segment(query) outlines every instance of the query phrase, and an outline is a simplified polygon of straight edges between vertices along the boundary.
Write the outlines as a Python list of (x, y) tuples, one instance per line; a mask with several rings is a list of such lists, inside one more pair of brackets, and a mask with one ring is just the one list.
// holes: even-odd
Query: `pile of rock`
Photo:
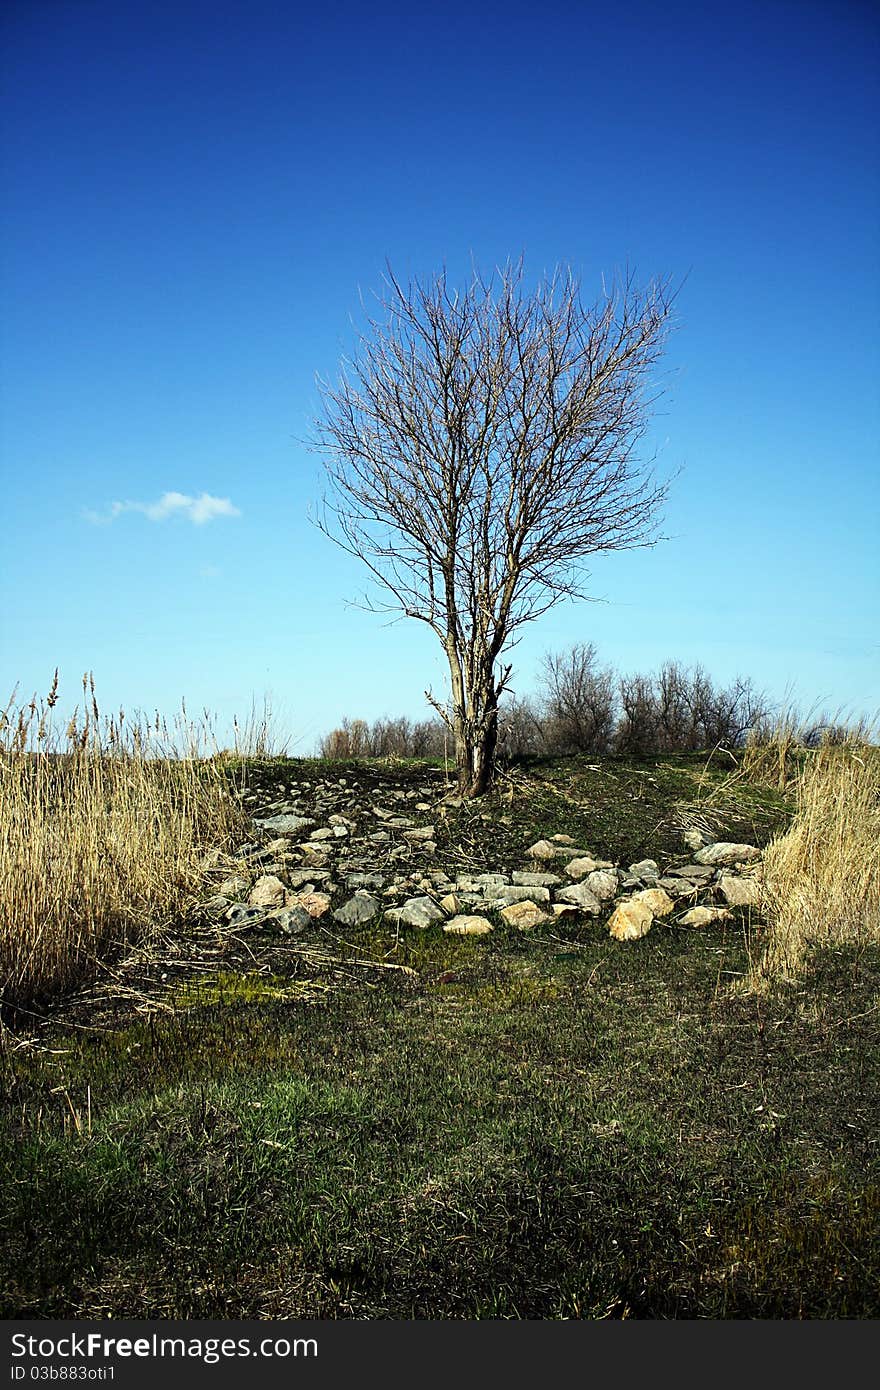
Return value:
[[(762, 855), (755, 846), (725, 842), (706, 843), (696, 830), (684, 835), (690, 854), (661, 868), (654, 859), (643, 859), (623, 869), (560, 833), (525, 848), (521, 870), (450, 874), (435, 864), (436, 825), (419, 823), (402, 811), (437, 812), (436, 787), (383, 789), (384, 805), (340, 779), (313, 789), (306, 814), (299, 798), (278, 800), (253, 820), (258, 839), (242, 848), (233, 873), (225, 875), (203, 907), (208, 915), (237, 929), (260, 924), (293, 934), (326, 917), (342, 928), (355, 928), (382, 918), (398, 930), (437, 927), (454, 934), (486, 934), (498, 920), (525, 931), (571, 916), (606, 917), (610, 935), (625, 942), (642, 938), (659, 919), (697, 928), (731, 916), (731, 908), (761, 905)], [(215, 882), (223, 867), (214, 865)]]

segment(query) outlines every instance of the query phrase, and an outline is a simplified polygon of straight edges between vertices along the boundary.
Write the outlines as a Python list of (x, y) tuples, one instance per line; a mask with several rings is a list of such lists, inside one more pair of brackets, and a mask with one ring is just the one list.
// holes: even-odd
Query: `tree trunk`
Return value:
[(459, 795), (469, 799), (481, 796), (489, 790), (493, 777), (498, 736), (498, 719), (497, 696), (493, 683), (490, 695), (481, 699), (469, 699), (465, 708), (455, 706), (453, 720)]

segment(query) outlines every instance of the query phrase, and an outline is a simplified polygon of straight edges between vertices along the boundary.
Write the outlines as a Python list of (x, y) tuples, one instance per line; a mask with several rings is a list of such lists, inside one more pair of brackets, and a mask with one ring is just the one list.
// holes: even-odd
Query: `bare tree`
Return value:
[(498, 705), (512, 669), (501, 660), (522, 627), (565, 597), (584, 596), (584, 561), (590, 554), (655, 543), (654, 520), (666, 491), (635, 458), (654, 399), (648, 379), (668, 332), (672, 296), (666, 281), (639, 289), (630, 275), (588, 308), (570, 271), (558, 271), (527, 292), (521, 264), (505, 267), (487, 281), (477, 273), (460, 293), (449, 287), (445, 272), (404, 286), (389, 270), (379, 318), (371, 318), (336, 387), (325, 385), (317, 440), (325, 455), (330, 488), (320, 525), (334, 540), (364, 561), (384, 592), (384, 602), (368, 604), (427, 623), (443, 645), (449, 665), (451, 698), (446, 705), (425, 693), (453, 734), (461, 794), (480, 796), (490, 785), (498, 736)]

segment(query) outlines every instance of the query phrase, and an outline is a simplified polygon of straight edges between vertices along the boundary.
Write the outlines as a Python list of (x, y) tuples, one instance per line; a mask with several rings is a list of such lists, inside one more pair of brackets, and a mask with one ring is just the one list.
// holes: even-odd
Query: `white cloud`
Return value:
[(106, 515), (87, 510), (83, 514), (86, 519), (94, 524), (103, 524), (111, 521), (123, 513), (134, 512), (141, 513), (151, 521), (158, 522), (174, 516), (180, 516), (195, 525), (203, 525), (221, 516), (234, 517), (241, 514), (228, 498), (220, 498), (204, 492), (194, 497), (175, 491), (164, 492), (157, 501), (149, 503), (133, 501), (114, 501)]

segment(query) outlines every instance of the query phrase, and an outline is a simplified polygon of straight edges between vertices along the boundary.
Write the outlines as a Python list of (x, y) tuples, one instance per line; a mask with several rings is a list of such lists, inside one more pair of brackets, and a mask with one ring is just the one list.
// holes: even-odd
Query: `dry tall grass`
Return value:
[[(796, 785), (796, 813), (789, 832), (771, 843), (765, 852), (765, 891), (769, 941), (756, 973), (766, 979), (797, 974), (812, 946), (837, 943), (880, 944), (880, 748), (862, 739), (860, 729), (847, 739), (829, 738), (816, 749), (806, 750)], [(777, 769), (784, 768), (784, 761), (777, 760)]]
[(240, 815), (219, 763), (207, 757), (205, 723), (188, 720), (185, 710), (170, 729), (164, 721), (100, 716), (91, 676), (83, 677), (83, 704), (61, 728), (54, 722), (58, 693), (57, 672), (48, 698), (16, 707), (14, 695), (0, 715), (0, 1000), (19, 1007), (44, 999), (92, 974), (100, 956), (181, 913), (197, 884), (206, 850), (229, 840)]

